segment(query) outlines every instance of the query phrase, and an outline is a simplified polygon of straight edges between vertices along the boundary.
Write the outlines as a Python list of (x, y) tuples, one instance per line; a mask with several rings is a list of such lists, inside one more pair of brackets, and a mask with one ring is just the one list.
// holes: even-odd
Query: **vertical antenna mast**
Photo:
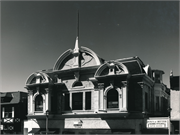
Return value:
[(74, 53), (79, 53), (79, 42), (78, 37), (79, 39), (78, 35), (79, 37), (79, 9), (78, 12), (78, 16), (77, 20), (78, 18), (77, 23), (77, 35), (75, 44)]
[(79, 37), (79, 9), (78, 11), (78, 16), (77, 20), (78, 18), (77, 23), (77, 37)]

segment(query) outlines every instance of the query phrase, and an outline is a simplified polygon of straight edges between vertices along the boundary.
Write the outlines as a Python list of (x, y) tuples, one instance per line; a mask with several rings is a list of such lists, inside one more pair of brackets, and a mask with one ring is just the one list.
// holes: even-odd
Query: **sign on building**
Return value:
[(168, 121), (166, 120), (147, 120), (147, 128), (168, 128)]
[(74, 127), (77, 128), (81, 128), (82, 126), (82, 121), (76, 121), (78, 122), (74, 122)]

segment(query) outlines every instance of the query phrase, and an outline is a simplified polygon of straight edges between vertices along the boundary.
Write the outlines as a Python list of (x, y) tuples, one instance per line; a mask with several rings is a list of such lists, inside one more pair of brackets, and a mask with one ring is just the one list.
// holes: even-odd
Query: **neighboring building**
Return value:
[(17, 91), (19, 92), (12, 92), (0, 93), (1, 101), (1, 134), (23, 134), (23, 128), (24, 120), (26, 119), (27, 111), (27, 93), (21, 92)]
[(170, 100), (171, 98), (170, 102), (171, 102), (170, 106), (171, 110), (171, 114), (170, 116), (171, 122), (173, 126), (173, 128), (172, 133), (175, 134), (180, 134), (179, 127), (180, 129), (180, 123), (179, 125), (180, 119), (180, 96), (179, 81), (179, 76), (173, 76), (172, 72), (171, 71), (170, 80), (170, 84), (171, 92), (170, 96), (171, 94)]
[[(138, 57), (133, 57), (121, 59), (106, 61), (98, 56), (95, 52), (83, 46), (79, 47), (77, 37), (75, 47), (76, 48), (65, 51), (56, 61), (52, 70), (43, 70), (32, 73), (27, 79), (26, 84), (26, 88), (28, 91), (28, 119), (24, 124), (24, 134), (37, 134), (41, 132), (46, 132), (46, 110), (50, 111), (48, 118), (48, 130), (55, 134), (98, 134), (125, 133), (123, 134), (132, 133), (138, 134), (143, 132), (141, 131), (146, 128), (147, 119), (151, 116), (156, 116), (157, 111), (154, 110), (156, 104), (154, 99), (157, 95), (159, 98), (159, 108), (166, 105), (160, 105), (162, 96), (169, 99), (168, 94), (165, 93), (164, 85), (155, 85), (155, 91), (154, 88), (154, 81), (157, 77), (153, 78), (152, 73), (153, 73), (149, 65), (145, 65)], [(157, 114), (160, 117), (166, 115), (161, 112)], [(160, 91), (159, 95), (156, 91)], [(157, 87), (163, 87), (164, 87), (160, 89)], [(164, 103), (164, 97), (162, 102)]]
[(159, 116), (168, 116), (169, 114), (168, 110), (167, 110), (170, 105), (170, 98), (169, 100), (170, 96), (169, 97), (170, 93), (170, 89), (164, 84), (163, 83), (163, 77), (164, 71), (160, 70), (152, 70), (153, 74), (153, 79), (155, 83), (154, 84), (154, 114), (156, 117)]

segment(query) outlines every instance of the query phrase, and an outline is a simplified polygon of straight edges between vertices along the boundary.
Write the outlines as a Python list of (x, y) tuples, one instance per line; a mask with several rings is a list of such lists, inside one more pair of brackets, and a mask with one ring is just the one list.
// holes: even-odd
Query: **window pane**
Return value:
[(85, 108), (86, 110), (90, 110), (91, 108), (91, 92), (86, 92), (85, 94), (85, 98), (86, 102), (85, 100), (86, 104), (85, 102)]
[(6, 107), (5, 110), (5, 116), (4, 114), (5, 118), (12, 118), (12, 107)]
[(83, 102), (82, 103), (83, 97), (83, 93), (72, 93), (72, 109), (75, 110), (82, 110)]
[(117, 90), (113, 89), (111, 90), (109, 90), (107, 94), (107, 108), (118, 108), (118, 94)]
[(41, 95), (38, 95), (35, 100), (35, 111), (43, 111), (43, 99)]

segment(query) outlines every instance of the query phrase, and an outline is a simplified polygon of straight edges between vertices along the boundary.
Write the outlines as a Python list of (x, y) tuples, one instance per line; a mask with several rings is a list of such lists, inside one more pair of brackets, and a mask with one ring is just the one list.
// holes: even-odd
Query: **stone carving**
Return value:
[(81, 65), (82, 66), (83, 66), (90, 62), (91, 60), (92, 62), (93, 57), (91, 57), (91, 56), (86, 54), (86, 53), (83, 52), (82, 54)]
[(98, 83), (98, 89), (104, 89), (104, 83)]

